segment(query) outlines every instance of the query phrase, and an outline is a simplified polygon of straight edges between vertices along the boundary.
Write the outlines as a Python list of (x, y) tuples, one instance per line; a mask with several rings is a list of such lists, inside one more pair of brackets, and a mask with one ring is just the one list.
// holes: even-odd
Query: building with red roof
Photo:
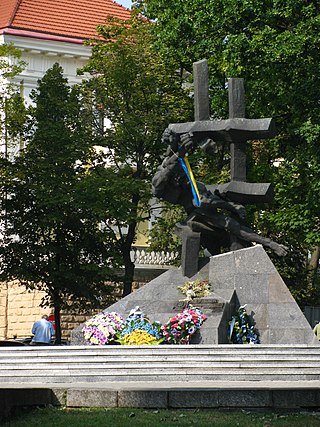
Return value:
[(107, 16), (112, 16), (123, 19), (129, 19), (132, 12), (112, 0), (0, 0), (0, 45), (12, 43), (16, 47), (22, 51), (22, 58), (28, 65), (21, 75), (15, 78), (15, 82), (20, 85), (27, 103), (32, 89), (36, 87), (37, 82), (56, 61), (61, 65), (70, 84), (80, 82), (80, 77), (76, 75), (76, 71), (86, 63), (91, 54), (91, 48), (83, 44), (84, 40), (92, 38), (96, 35), (95, 29), (98, 24), (103, 24)]
[(0, 34), (5, 35), (15, 35), (20, 37), (37, 38), (35, 39), (63, 41), (73, 43), (82, 43), (84, 39), (92, 38), (95, 34), (95, 29), (98, 24), (103, 24), (105, 20), (106, 16), (112, 16), (122, 19), (129, 19), (131, 11), (111, 0), (54, 0), (1, 0), (0, 5)]

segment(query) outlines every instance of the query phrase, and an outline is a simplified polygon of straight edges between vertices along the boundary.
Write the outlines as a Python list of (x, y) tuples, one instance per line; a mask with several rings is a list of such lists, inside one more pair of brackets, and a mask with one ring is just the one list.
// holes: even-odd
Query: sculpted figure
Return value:
[[(153, 194), (158, 198), (183, 207), (187, 214), (186, 222), (177, 224), (177, 229), (181, 231), (185, 228), (201, 233), (201, 245), (208, 250), (211, 255), (219, 254), (222, 248), (233, 250), (238, 249), (240, 243), (241, 247), (250, 246), (252, 242), (258, 243), (270, 249), (280, 256), (286, 255), (287, 251), (286, 247), (256, 233), (245, 223), (245, 209), (243, 205), (233, 202), (222, 195), (217, 188), (212, 192), (207, 189), (206, 185), (200, 182), (196, 182), (199, 192), (200, 206), (196, 206), (192, 193), (190, 181), (184, 171), (180, 161), (195, 143), (193, 136), (189, 133), (179, 136), (169, 129), (165, 129), (162, 140), (167, 146), (166, 156), (153, 178), (152, 183)], [(209, 139), (203, 142), (197, 142), (201, 149), (210, 154), (216, 152), (216, 143)]]

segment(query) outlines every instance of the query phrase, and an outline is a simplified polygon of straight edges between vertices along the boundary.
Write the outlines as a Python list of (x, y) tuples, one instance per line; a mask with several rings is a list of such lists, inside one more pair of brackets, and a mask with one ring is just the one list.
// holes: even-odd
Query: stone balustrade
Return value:
[(179, 256), (178, 252), (153, 251), (149, 251), (147, 247), (134, 247), (131, 252), (131, 260), (137, 265), (172, 265), (177, 260)]

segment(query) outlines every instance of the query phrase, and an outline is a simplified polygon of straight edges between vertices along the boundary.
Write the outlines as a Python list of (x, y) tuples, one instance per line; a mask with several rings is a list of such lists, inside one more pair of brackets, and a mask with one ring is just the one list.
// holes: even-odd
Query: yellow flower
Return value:
[(121, 343), (125, 345), (132, 345), (155, 344), (159, 343), (155, 337), (143, 330), (135, 330), (131, 333), (126, 335), (121, 339)]

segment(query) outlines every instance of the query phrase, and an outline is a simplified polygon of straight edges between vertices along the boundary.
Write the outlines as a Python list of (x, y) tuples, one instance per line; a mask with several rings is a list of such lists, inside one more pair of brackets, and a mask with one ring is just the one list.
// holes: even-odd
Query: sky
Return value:
[(116, 0), (116, 2), (127, 8), (131, 8), (132, 2), (131, 0)]

